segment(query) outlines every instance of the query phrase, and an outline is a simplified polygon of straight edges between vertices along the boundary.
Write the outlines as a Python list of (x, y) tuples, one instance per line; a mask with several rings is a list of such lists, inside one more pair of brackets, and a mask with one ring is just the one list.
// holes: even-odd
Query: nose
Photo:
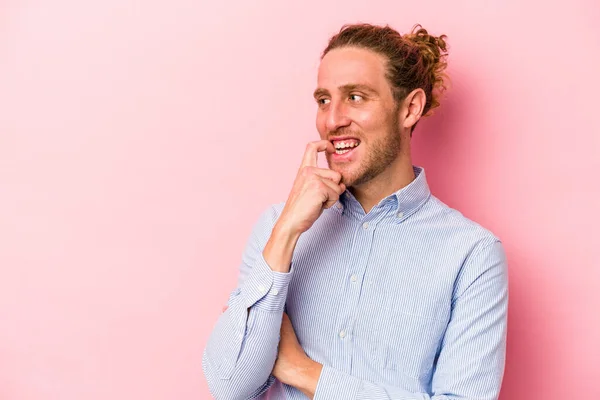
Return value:
[(334, 132), (341, 128), (349, 125), (351, 121), (347, 114), (347, 110), (343, 102), (332, 100), (326, 112), (326, 116), (325, 121), (327, 130), (330, 132)]

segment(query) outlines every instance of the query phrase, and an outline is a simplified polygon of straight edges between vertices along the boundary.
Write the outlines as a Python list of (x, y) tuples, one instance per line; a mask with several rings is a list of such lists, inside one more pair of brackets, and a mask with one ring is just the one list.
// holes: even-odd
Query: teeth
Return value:
[(348, 152), (352, 150), (350, 149), (337, 149), (336, 152), (336, 154), (343, 154)]
[(340, 149), (351, 148), (358, 146), (358, 143), (353, 141), (351, 142), (337, 142), (335, 146), (336, 149)]

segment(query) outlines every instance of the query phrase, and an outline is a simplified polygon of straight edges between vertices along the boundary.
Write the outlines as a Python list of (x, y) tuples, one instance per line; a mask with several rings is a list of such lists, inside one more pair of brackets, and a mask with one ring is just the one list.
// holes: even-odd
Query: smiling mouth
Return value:
[(360, 141), (356, 139), (346, 139), (344, 140), (333, 140), (332, 143), (334, 145), (335, 149), (335, 153), (339, 155), (345, 154), (353, 150), (358, 146), (360, 145)]

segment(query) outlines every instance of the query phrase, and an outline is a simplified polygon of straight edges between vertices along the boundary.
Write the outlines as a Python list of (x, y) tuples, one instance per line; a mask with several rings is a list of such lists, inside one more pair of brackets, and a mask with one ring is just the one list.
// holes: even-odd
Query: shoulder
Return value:
[(460, 211), (450, 207), (433, 195), (427, 205), (430, 209), (431, 218), (437, 221), (441, 230), (445, 232), (446, 245), (460, 252), (462, 261), (457, 273), (455, 292), (455, 296), (458, 296), (474, 282), (479, 279), (487, 280), (491, 277), (495, 277), (497, 281), (504, 284), (498, 287), (504, 287), (507, 280), (507, 262), (505, 250), (501, 239), (488, 229), (463, 215)]
[(442, 232), (445, 238), (453, 242), (456, 246), (469, 248), (472, 251), (490, 246), (496, 243), (501, 243), (500, 238), (487, 228), (467, 217), (460, 211), (449, 206), (436, 197), (432, 195), (424, 206), (423, 214), (427, 219), (428, 224), (438, 231)]

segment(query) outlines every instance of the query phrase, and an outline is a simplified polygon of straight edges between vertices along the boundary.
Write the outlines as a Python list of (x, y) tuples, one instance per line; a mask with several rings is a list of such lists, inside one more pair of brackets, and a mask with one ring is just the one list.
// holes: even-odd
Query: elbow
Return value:
[(220, 375), (218, 370), (208, 356), (205, 349), (202, 359), (202, 367), (205, 378), (207, 382), (210, 393), (215, 400), (245, 400), (253, 397), (258, 392), (259, 388), (254, 387), (253, 383), (254, 379), (246, 379), (240, 380), (236, 379), (232, 376), (228, 378)]

